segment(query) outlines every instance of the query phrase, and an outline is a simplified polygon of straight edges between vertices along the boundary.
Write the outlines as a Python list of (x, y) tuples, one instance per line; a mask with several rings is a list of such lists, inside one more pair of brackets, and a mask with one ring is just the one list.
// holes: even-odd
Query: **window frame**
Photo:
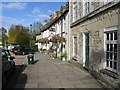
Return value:
[[(105, 69), (109, 70), (113, 72), (117, 73), (119, 67), (118, 66), (118, 62), (119, 64), (118, 59), (118, 27), (114, 26), (116, 27), (105, 28), (104, 31), (104, 51), (105, 55), (104, 53), (105, 63)], [(113, 40), (111, 40), (110, 35), (110, 33), (114, 34), (114, 32), (117, 32), (117, 39), (116, 41), (113, 34)], [(115, 53), (114, 48), (113, 46), (113, 50), (110, 50), (110, 45), (111, 45), (115, 46), (113, 45), (117, 44), (117, 50)], [(116, 61), (113, 54), (114, 54), (117, 53), (117, 58)], [(117, 62), (116, 66), (117, 65), (115, 70), (114, 66), (114, 62)], [(109, 33), (109, 40), (107, 40), (107, 33)], [(109, 53), (109, 58), (107, 59), (107, 54), (106, 56), (107, 52)], [(108, 46), (109, 50), (110, 51), (107, 51), (107, 46), (109, 43), (109, 48)], [(110, 53), (112, 53), (112, 59), (110, 59)], [(112, 67), (110, 67), (110, 60), (112, 63)], [(109, 64), (107, 67), (107, 60), (108, 60)]]
[(73, 22), (77, 21), (78, 17), (78, 5), (77, 1), (73, 3)]
[[(73, 37), (73, 57), (76, 58), (77, 58), (78, 52), (77, 48), (78, 49), (77, 43), (78, 39), (76, 35)], [(76, 39), (77, 40), (75, 40), (75, 39)], [(76, 44), (75, 42), (76, 41)], [(76, 50), (76, 51), (75, 52), (75, 50)]]
[(85, 8), (84, 9), (85, 15), (88, 15), (90, 12), (90, 4), (89, 0), (85, 0), (84, 6)]

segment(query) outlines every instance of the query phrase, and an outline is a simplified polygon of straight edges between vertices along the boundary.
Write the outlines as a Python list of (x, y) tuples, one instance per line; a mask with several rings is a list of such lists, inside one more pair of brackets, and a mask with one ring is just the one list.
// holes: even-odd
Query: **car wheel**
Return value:
[(6, 82), (6, 76), (5, 75), (1, 76), (3, 77), (2, 80), (2, 88), (5, 88)]

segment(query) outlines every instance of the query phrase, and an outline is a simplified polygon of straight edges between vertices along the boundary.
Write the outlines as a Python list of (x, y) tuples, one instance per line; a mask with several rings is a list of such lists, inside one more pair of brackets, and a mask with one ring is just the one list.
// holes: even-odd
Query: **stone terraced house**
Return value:
[[(60, 53), (63, 52), (64, 54), (65, 50), (68, 54), (69, 53), (68, 49), (69, 45), (68, 47), (69, 33), (70, 35), (69, 30), (70, 26), (69, 25), (69, 15), (68, 13), (69, 9), (68, 4), (70, 3), (66, 3), (66, 6), (61, 6), (61, 7), (60, 11), (56, 11), (54, 15), (52, 16), (51, 17), (51, 21), (45, 23), (44, 26), (43, 25), (40, 29), (40, 33), (36, 34), (36, 41), (39, 41), (37, 42), (38, 48), (38, 49), (42, 49), (40, 48), (44, 49), (49, 50), (51, 47), (56, 50), (57, 54), (57, 56), (60, 56)], [(53, 36), (57, 36), (65, 38), (66, 42), (67, 43), (59, 43), (61, 42), (54, 43), (50, 42), (46, 43), (40, 43), (39, 40), (42, 39), (46, 39), (46, 37), (49, 41)]]
[(69, 2), (69, 6), (70, 22), (70, 47), (70, 62), (82, 68), (84, 67), (86, 69), (97, 78), (106, 83), (112, 87), (117, 87), (119, 82), (120, 82), (120, 2), (89, 2), (89, 0), (85, 0), (81, 2)]
[[(58, 15), (53, 15), (50, 22), (48, 22), (43, 26), (40, 29), (40, 33), (35, 36), (37, 40), (45, 38), (51, 39), (53, 37), (49, 34), (51, 33), (55, 36), (61, 36), (65, 38), (66, 40), (64, 47), (63, 46), (61, 50), (61, 46), (60, 42), (57, 46), (57, 43), (54, 48), (57, 48), (57, 53), (67, 51), (67, 61), (83, 69), (83, 68), (87, 70), (96, 78), (101, 81), (105, 84), (114, 88), (118, 87), (118, 85), (120, 82), (120, 2), (95, 2), (91, 2), (88, 0), (83, 0), (79, 1), (76, 0), (72, 1), (68, 1), (70, 2), (66, 4), (66, 7), (62, 5), (60, 11), (57, 11)], [(42, 44), (38, 42), (38, 48), (44, 48), (48, 50), (49, 50), (52, 45), (54, 44), (50, 42), (46, 44)]]

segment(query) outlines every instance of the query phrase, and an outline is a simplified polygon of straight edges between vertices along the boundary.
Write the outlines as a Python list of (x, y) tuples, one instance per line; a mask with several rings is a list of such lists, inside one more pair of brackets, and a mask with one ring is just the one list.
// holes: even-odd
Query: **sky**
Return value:
[(32, 24), (37, 21), (41, 21), (42, 25), (45, 19), (49, 20), (50, 19), (49, 15), (53, 15), (54, 12), (60, 10), (61, 6), (67, 4), (64, 2), (2, 2), (0, 5), (0, 11), (2, 11), (2, 14), (0, 14), (0, 21), (3, 21), (0, 24), (1, 25), (7, 29), (8, 30), (12, 24), (18, 25), (22, 25), (27, 27), (31, 26), (29, 25)]

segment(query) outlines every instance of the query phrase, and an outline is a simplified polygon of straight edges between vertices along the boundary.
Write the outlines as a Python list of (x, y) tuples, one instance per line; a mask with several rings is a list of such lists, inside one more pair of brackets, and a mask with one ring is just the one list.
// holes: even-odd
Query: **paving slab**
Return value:
[[(95, 79), (88, 73), (76, 67), (74, 67), (65, 62), (58, 60), (54, 60), (50, 59), (49, 55), (45, 54), (37, 53), (35, 55), (35, 60), (39, 61), (32, 65), (27, 65), (27, 68), (23, 71), (27, 76), (27, 81), (25, 87), (26, 88), (52, 88), (51, 90), (54, 88), (54, 89), (56, 88), (60, 88), (57, 90), (64, 90), (64, 89), (66, 90), (66, 88), (70, 88), (74, 89), (79, 88), (103, 88), (103, 86), (99, 83), (98, 83), (96, 79)], [(22, 83), (21, 85), (20, 82), (18, 82), (16, 87), (22, 87)]]
[(32, 84), (28, 83), (30, 84), (27, 83), (25, 87), (26, 88), (38, 88), (38, 83), (30, 83)]

